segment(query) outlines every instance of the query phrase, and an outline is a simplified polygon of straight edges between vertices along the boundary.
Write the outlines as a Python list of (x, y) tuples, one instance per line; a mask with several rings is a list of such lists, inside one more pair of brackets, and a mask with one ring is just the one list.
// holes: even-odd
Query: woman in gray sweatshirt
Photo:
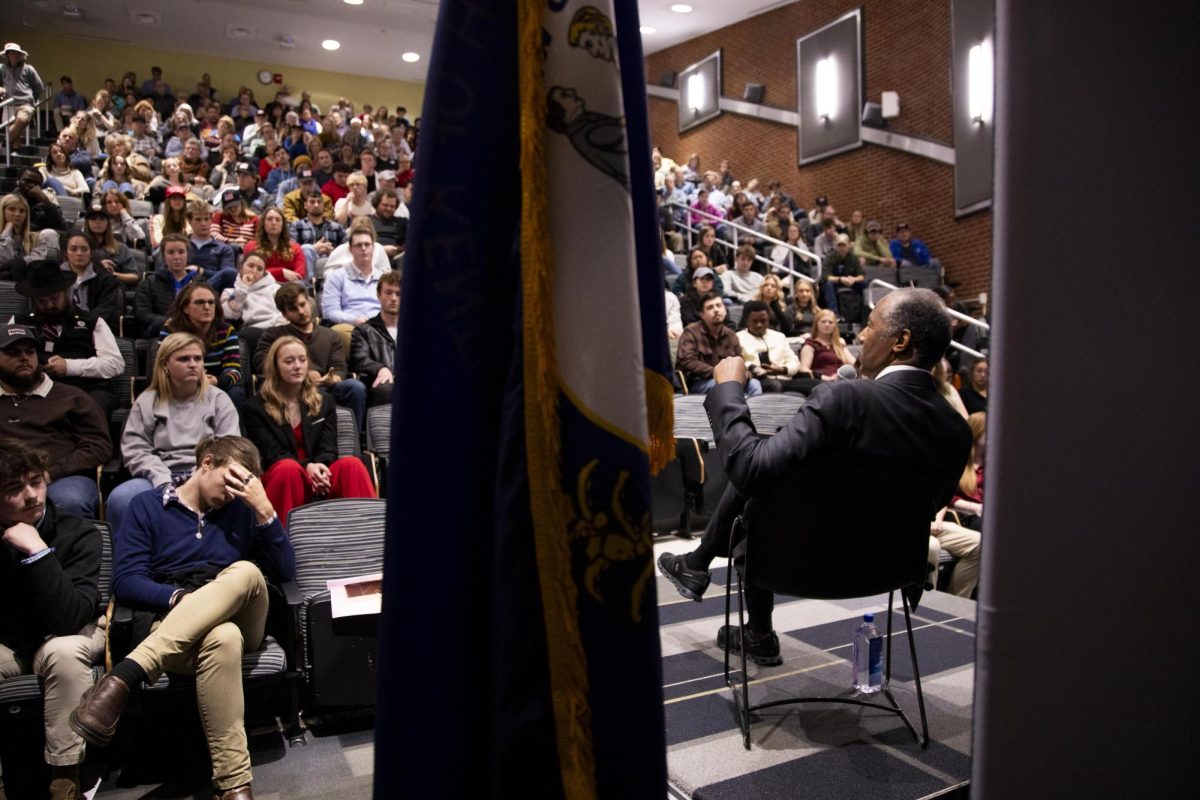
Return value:
[(142, 492), (161, 489), (179, 476), (187, 476), (195, 467), (195, 447), (200, 441), (213, 436), (240, 435), (239, 418), (233, 403), (224, 392), (214, 391), (205, 378), (203, 344), (195, 335), (175, 332), (161, 342), (156, 356), (149, 388), (140, 394), (134, 402), (121, 439), (121, 455), (124, 464), (133, 477), (117, 486), (107, 499), (106, 518), (116, 532), (133, 497)]

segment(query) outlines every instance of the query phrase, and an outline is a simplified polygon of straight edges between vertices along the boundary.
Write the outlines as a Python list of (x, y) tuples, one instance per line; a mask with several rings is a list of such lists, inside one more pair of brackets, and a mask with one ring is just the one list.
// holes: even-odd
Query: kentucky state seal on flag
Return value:
[(660, 663), (650, 526), (650, 469), (664, 464), (672, 443), (669, 371), (640, 38), (635, 3), (506, 0), (492, 3), (447, 0), (441, 4), (421, 123), (397, 355), (376, 745), (376, 797), (464, 797), (662, 798), (666, 785)]

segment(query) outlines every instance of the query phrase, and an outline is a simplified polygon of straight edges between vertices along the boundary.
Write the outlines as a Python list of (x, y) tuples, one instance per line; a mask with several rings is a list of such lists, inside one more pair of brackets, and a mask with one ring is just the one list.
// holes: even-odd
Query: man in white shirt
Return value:
[(785, 382), (795, 376), (800, 366), (799, 360), (783, 333), (769, 328), (770, 311), (763, 301), (753, 300), (745, 305), (742, 315), (747, 327), (737, 332), (742, 357), (749, 372), (760, 381), (764, 392), (779, 392), (785, 390)]

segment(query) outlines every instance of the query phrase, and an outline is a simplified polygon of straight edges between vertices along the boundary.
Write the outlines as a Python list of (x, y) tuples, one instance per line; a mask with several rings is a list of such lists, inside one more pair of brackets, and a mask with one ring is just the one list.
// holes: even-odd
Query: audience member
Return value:
[(266, 329), (287, 323), (275, 304), (275, 297), (280, 285), (266, 269), (266, 262), (260, 253), (247, 253), (243, 257), (239, 274), (233, 286), (223, 291), (221, 299), (225, 319), (240, 323), (238, 331), (239, 339), (246, 341), (250, 353), (254, 352), (259, 340)]
[(321, 190), (336, 206), (336, 202), (347, 196), (350, 192), (347, 181), (354, 168), (344, 162), (339, 162), (332, 165), (331, 170), (331, 178), (321, 186)]
[(922, 240), (912, 237), (910, 226), (905, 222), (899, 222), (896, 227), (896, 238), (891, 240), (889, 247), (893, 258), (901, 266), (907, 266), (928, 267), (936, 269), (940, 269), (940, 262), (932, 257), (928, 247)]
[(727, 285), (726, 296), (740, 303), (745, 303), (755, 298), (764, 276), (752, 270), (755, 260), (755, 252), (754, 247), (748, 244), (743, 244), (738, 249), (735, 259), (735, 269), (725, 273)]
[(97, 270), (93, 258), (91, 239), (87, 233), (77, 231), (66, 236), (66, 261), (61, 267), (73, 280), (70, 292), (73, 308), (89, 319), (101, 318), (106, 321), (110, 330), (118, 330), (120, 316), (124, 310), (123, 292), (118, 281), (103, 267)]
[[(279, 204), (289, 225), (293, 225), (298, 221), (308, 216), (307, 207), (307, 198), (313, 194), (321, 194), (322, 200), (320, 211), (321, 219), (333, 221), (333, 205), (329, 198), (320, 192), (315, 175), (312, 169), (308, 167), (302, 167), (297, 171), (296, 180), (296, 187), (285, 194)], [(298, 238), (293, 234), (294, 239)]]
[(932, 373), (940, 393), (963, 418), (967, 419), (969, 415), (958, 392), (949, 381), (948, 377), (951, 373), (949, 361), (944, 357), (934, 367)]
[(17, 292), (33, 301), (34, 313), (25, 322), (38, 333), (44, 372), (56, 381), (84, 390), (100, 408), (106, 419), (112, 414), (114, 404), (112, 380), (123, 372), (125, 364), (110, 327), (103, 318), (79, 313), (72, 302), (71, 289), (74, 283), (71, 273), (63, 270), (51, 260), (32, 263), (27, 279), (16, 284)]
[(795, 376), (800, 368), (800, 362), (784, 334), (769, 327), (770, 312), (766, 303), (760, 300), (750, 300), (743, 308), (744, 329), (735, 334), (740, 346), (740, 353), (750, 374), (760, 381), (763, 392), (779, 392), (785, 390), (785, 383)]
[(100, 196), (98, 202), (99, 207), (105, 211), (109, 218), (109, 228), (115, 240), (131, 248), (144, 248), (146, 240), (146, 234), (133, 216), (130, 200), (119, 192), (110, 190)]
[(984, 481), (987, 434), (987, 415), (985, 411), (972, 412), (966, 420), (972, 434), (972, 445), (970, 457), (962, 472), (954, 498), (949, 506), (958, 513), (965, 527), (982, 532), (983, 528)]
[(135, 398), (122, 434), (120, 452), (125, 467), (132, 477), (112, 490), (106, 504), (106, 518), (114, 531), (119, 530), (127, 509), (135, 496), (145, 491), (164, 490), (171, 482), (184, 480), (196, 466), (195, 446), (209, 437), (237, 435), (240, 429), (238, 414), (232, 402), (224, 392), (211, 390), (205, 371), (205, 346), (199, 338), (189, 333), (172, 333), (160, 342), (152, 367), (149, 386)]
[(265, 357), (263, 381), (259, 393), (248, 402), (243, 416), (243, 427), (260, 452), (264, 466), (263, 485), (273, 507), (285, 523), (292, 508), (320, 498), (376, 497), (370, 477), (361, 460), (355, 457), (338, 458), (336, 415), (332, 398), (318, 390), (317, 373), (310, 369), (306, 344), (293, 336), (283, 336), (273, 342)]
[(0, 197), (0, 212), (3, 216), (3, 226), (0, 230), (0, 280), (18, 280), (25, 274), (27, 264), (34, 261), (57, 258), (58, 252), (57, 235), (52, 231), (34, 232), (29, 225), (29, 206), (21, 195), (14, 193)]
[(53, 381), (43, 370), (39, 362), (40, 345), (35, 331), (26, 325), (0, 323), (0, 422), (0, 437), (15, 439), (29, 446), (46, 452), (48, 457), (49, 495), (59, 509), (66, 513), (85, 518), (96, 518), (99, 504), (95, 469), (108, 461), (112, 451), (107, 422), (97, 405), (81, 389)]
[(300, 245), (306, 261), (307, 274), (315, 280), (318, 275), (317, 267), (319, 259), (329, 257), (334, 249), (346, 243), (346, 233), (344, 228), (332, 220), (331, 206), (328, 197), (316, 189), (310, 189), (308, 194), (303, 198), (304, 212), (302, 217), (291, 224), (290, 233), (292, 239)]
[(377, 243), (382, 245), (393, 266), (398, 265), (404, 252), (407, 234), (408, 219), (396, 215), (400, 202), (397, 192), (393, 189), (379, 189), (372, 198), (375, 212), (369, 217), (375, 229)]
[[(677, 367), (684, 372), (688, 394), (705, 394), (714, 386), (713, 369), (724, 357), (741, 355), (741, 345), (736, 334), (725, 325), (726, 311), (724, 300), (714, 293), (708, 293), (702, 298), (701, 319), (685, 326), (680, 339), (677, 357)], [(746, 392), (750, 397), (762, 393), (761, 383), (752, 377), (746, 384)]]
[(395, 362), (395, 353), (401, 298), (401, 280), (398, 272), (388, 272), (380, 277), (377, 287), (380, 308), (379, 313), (354, 329), (351, 335), (349, 367), (352, 371), (363, 376), (366, 384), (370, 386), (369, 404), (373, 406), (391, 402), (394, 380), (392, 369)]
[(8, 141), (15, 143), (21, 142), (26, 128), (32, 119), (37, 105), (42, 99), (45, 93), (45, 87), (36, 69), (27, 62), (28, 54), (15, 41), (5, 44), (0, 65), (0, 100), (10, 100), (14, 103), (4, 110), (4, 121), (9, 122), (7, 133)]
[[(792, 311), (784, 301), (782, 293), (782, 283), (778, 276), (773, 274), (768, 274), (763, 279), (753, 299), (764, 303), (768, 312), (768, 327), (779, 332), (785, 337), (794, 336), (795, 318)], [(744, 328), (747, 323), (745, 308), (739, 325)]]
[(103, 208), (95, 207), (88, 210), (84, 216), (82, 232), (86, 235), (91, 246), (93, 265), (97, 273), (104, 272), (116, 279), (123, 286), (136, 287), (140, 277), (133, 253), (124, 243), (117, 240), (113, 232), (110, 216)]
[(255, 214), (247, 212), (240, 191), (227, 189), (220, 194), (222, 210), (213, 216), (217, 229), (213, 234), (218, 240), (226, 242), (236, 247), (243, 248), (254, 240), (258, 218)]
[(72, 78), (68, 76), (61, 76), (60, 81), (60, 91), (53, 96), (51, 106), (55, 113), (56, 127), (60, 130), (70, 122), (75, 112), (87, 110), (87, 100), (83, 95), (75, 91)]
[[(802, 237), (800, 223), (792, 222), (787, 225), (784, 240), (790, 247), (780, 244), (774, 245), (770, 252), (770, 260), (796, 273), (807, 274), (811, 271), (811, 264), (795, 249), (807, 249), (807, 244)], [(795, 280), (795, 276), (789, 273), (788, 278), (789, 282)]]
[(834, 252), (826, 256), (822, 262), (820, 281), (822, 306), (836, 312), (842, 311), (838, 293), (840, 288), (852, 289), (861, 298), (865, 278), (859, 257), (853, 252), (850, 239), (846, 234), (839, 234), (836, 239)]
[(241, 665), (244, 652), (258, 650), (263, 639), (268, 603), (265, 576), (275, 581), (291, 580), (295, 571), (293, 550), (259, 480), (259, 455), (250, 441), (228, 435), (205, 440), (196, 448), (196, 471), (177, 488), (168, 486), (162, 493), (144, 492), (133, 499), (122, 527), (115, 534), (113, 589), (116, 600), (150, 612), (156, 620), (147, 636), (88, 692), (70, 719), (72, 727), (92, 744), (103, 748), (111, 740), (128, 699), (142, 684), (153, 684), (164, 671), (195, 675), (198, 706), (212, 763), (213, 783), (217, 798), (250, 800), (252, 775), (245, 724)]
[(987, 359), (978, 359), (971, 365), (966, 383), (959, 391), (963, 404), (970, 415), (987, 411), (989, 366)]
[(855, 244), (855, 254), (860, 258), (860, 266), (882, 266), (892, 268), (896, 267), (896, 260), (892, 258), (891, 251), (886, 240), (881, 233), (881, 226), (876, 220), (869, 220), (865, 227), (865, 234), (858, 239)]
[(0, 602), (7, 611), (0, 619), (0, 681), (29, 673), (41, 678), (45, 762), (50, 768), (49, 799), (58, 800), (83, 798), (79, 772), (85, 753), (85, 743), (69, 726), (69, 716), (93, 681), (92, 666), (104, 657), (105, 637), (100, 608), (101, 533), (93, 524), (58, 508), (47, 496), (45, 475), (50, 465), (45, 453), (13, 439), (0, 440), (0, 538), (5, 546), (0, 548)]
[[(322, 317), (326, 322), (334, 324), (336, 330), (344, 330), (347, 340), (351, 329), (362, 324), (379, 311), (379, 303), (376, 290), (377, 283), (384, 271), (377, 269), (373, 262), (374, 250), (376, 246), (374, 228), (369, 219), (363, 219), (352, 227), (349, 240), (353, 261), (341, 269), (327, 272), (322, 294)], [(346, 328), (336, 328), (344, 324)]]
[(267, 271), (279, 282), (305, 282), (308, 275), (306, 259), (300, 245), (292, 240), (282, 211), (272, 206), (266, 210), (260, 218), (255, 233), (255, 239), (245, 245), (244, 254), (258, 253), (265, 257)]
[(795, 283), (791, 300), (795, 323), (793, 330), (793, 335), (804, 335), (810, 333), (815, 317), (819, 310), (812, 284), (802, 280)]
[[(160, 213), (153, 215), (150, 221), (150, 244), (153, 251), (157, 252), (161, 246), (164, 237), (169, 234), (181, 234), (188, 237), (192, 233), (188, 217), (188, 190), (181, 186), (172, 184), (165, 187), (165, 199)], [(164, 161), (164, 175), (170, 166)]]
[[(247, 162), (238, 163), (235, 171), (237, 182), (237, 193), (240, 197), (244, 208), (252, 215), (262, 215), (267, 208), (274, 206), (274, 193), (259, 187), (259, 172)], [(226, 192), (222, 191), (222, 205), (224, 206)]]
[(164, 236), (161, 249), (162, 266), (145, 275), (134, 296), (135, 317), (141, 326), (142, 337), (157, 338), (178, 293), (201, 275), (200, 270), (188, 266), (189, 241), (183, 234), (172, 233)]
[(295, 336), (307, 345), (309, 363), (319, 387), (329, 392), (338, 404), (351, 409), (360, 428), (365, 427), (366, 388), (360, 381), (348, 377), (344, 339), (340, 334), (327, 327), (316, 324), (309, 299), (304, 287), (299, 284), (291, 283), (281, 286), (276, 295), (276, 305), (287, 320), (287, 324), (267, 330), (260, 339), (253, 356), (255, 374), (261, 374), (266, 354), (274, 341), (282, 336)]
[(375, 212), (368, 191), (367, 179), (359, 172), (354, 172), (345, 181), (350, 193), (334, 202), (334, 217), (339, 224), (348, 225), (357, 217), (369, 217)]
[(801, 371), (823, 380), (836, 380), (838, 368), (845, 364), (853, 364), (855, 359), (846, 348), (838, 328), (837, 317), (831, 309), (822, 309), (815, 316), (811, 335), (802, 345), (799, 356)]
[(47, 157), (47, 164), (41, 168), (42, 176), (48, 180), (52, 179), (57, 182), (56, 193), (60, 189), (69, 196), (81, 199), (91, 191), (83, 174), (69, 162), (66, 153), (60, 144), (56, 142), (49, 145)]
[[(712, 269), (706, 266), (700, 266), (690, 271), (692, 275), (690, 284), (680, 296), (680, 309), (682, 324), (686, 326), (700, 320), (703, 315), (703, 300), (709, 293), (721, 294), (715, 288), (716, 277)], [(699, 257), (704, 257), (700, 252)]]
[(237, 277), (236, 255), (232, 246), (224, 242), (219, 241), (212, 235), (213, 213), (210, 204), (197, 200), (187, 203), (187, 225), (191, 232), (188, 241), (188, 263), (199, 268), (208, 283), (218, 294), (232, 286)]
[(813, 252), (823, 259), (832, 252), (834, 252), (838, 234), (835, 220), (829, 219), (821, 221), (821, 233), (815, 239), (813, 243)]
[(228, 394), (236, 407), (240, 408), (246, 399), (241, 360), (241, 354), (237, 333), (231, 325), (225, 322), (213, 288), (203, 282), (193, 282), (181, 288), (160, 330), (160, 338), (165, 338), (171, 333), (189, 333), (197, 337), (205, 346), (204, 368), (207, 382)]

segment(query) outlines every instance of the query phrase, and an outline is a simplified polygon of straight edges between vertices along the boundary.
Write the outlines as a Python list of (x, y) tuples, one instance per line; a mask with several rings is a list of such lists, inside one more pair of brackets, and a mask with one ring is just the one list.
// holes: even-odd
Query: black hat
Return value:
[(97, 206), (92, 206), (85, 212), (84, 217), (85, 219), (102, 218), (107, 218), (108, 216), (107, 212), (101, 207)]
[(6, 348), (19, 341), (26, 340), (30, 340), (36, 344), (39, 340), (33, 329), (24, 325), (11, 323), (0, 325), (0, 349)]
[(314, 174), (311, 168), (303, 167), (296, 172), (298, 181), (314, 179)]
[(16, 289), (19, 294), (28, 298), (35, 298), (48, 296), (64, 291), (72, 286), (75, 282), (74, 274), (63, 270), (54, 260), (43, 260), (31, 263), (25, 278), (16, 284)]
[(227, 207), (236, 203), (242, 203), (243, 199), (240, 193), (234, 189), (227, 189), (221, 195), (221, 201), (222, 207)]
[(236, 172), (239, 174), (243, 174), (252, 175), (258, 178), (259, 174), (258, 171), (246, 162), (241, 162), (236, 165)]

